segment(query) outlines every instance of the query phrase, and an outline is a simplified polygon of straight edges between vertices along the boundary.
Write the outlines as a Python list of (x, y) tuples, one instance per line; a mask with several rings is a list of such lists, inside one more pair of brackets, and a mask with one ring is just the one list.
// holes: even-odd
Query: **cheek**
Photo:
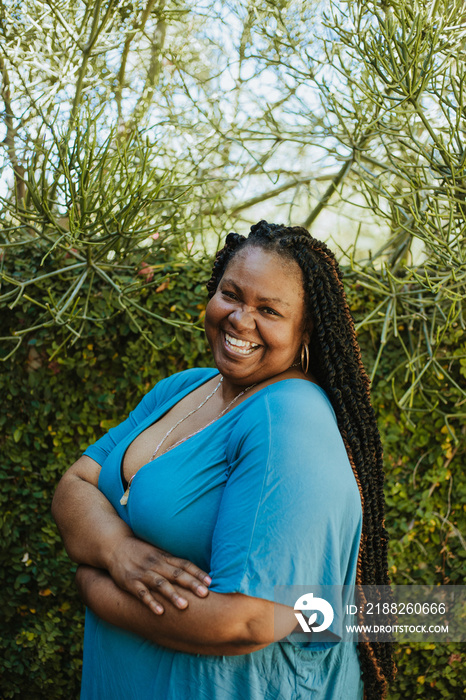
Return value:
[(212, 299), (207, 303), (204, 318), (204, 326), (206, 330), (207, 332), (207, 330), (211, 324), (211, 321), (213, 309)]
[(219, 302), (218, 298), (215, 296), (209, 300), (206, 307), (206, 311), (204, 321), (204, 326), (207, 333), (215, 331), (218, 323), (222, 316), (221, 305)]

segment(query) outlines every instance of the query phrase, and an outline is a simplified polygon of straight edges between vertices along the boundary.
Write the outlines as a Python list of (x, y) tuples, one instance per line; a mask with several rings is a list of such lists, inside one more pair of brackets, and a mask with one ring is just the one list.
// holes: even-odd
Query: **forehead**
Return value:
[(277, 297), (292, 301), (298, 299), (302, 300), (304, 296), (302, 271), (297, 262), (287, 256), (280, 255), (279, 253), (255, 246), (244, 246), (231, 260), (226, 268), (222, 279), (232, 281), (239, 285), (245, 285), (253, 287), (258, 296)]

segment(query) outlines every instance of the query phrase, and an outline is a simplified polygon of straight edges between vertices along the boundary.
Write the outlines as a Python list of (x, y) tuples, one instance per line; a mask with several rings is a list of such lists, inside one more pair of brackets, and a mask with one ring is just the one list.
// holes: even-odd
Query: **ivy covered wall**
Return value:
[[(73, 343), (61, 344), (69, 331), (55, 326), (30, 335), (15, 354), (0, 365), (2, 457), (0, 465), (0, 529), (2, 540), (0, 564), (0, 698), (67, 699), (78, 698), (84, 612), (73, 585), (74, 567), (65, 554), (50, 514), (51, 496), (61, 475), (86, 447), (110, 427), (120, 421), (157, 380), (184, 368), (211, 364), (202, 331), (162, 324), (156, 317), (202, 323), (206, 299), (202, 282), (208, 277), (208, 260), (181, 264), (168, 260), (157, 268), (157, 278), (149, 281), (150, 269), (141, 281), (140, 269), (133, 272), (142, 284), (137, 303), (147, 305), (154, 315), (145, 317), (145, 330), (157, 348), (141, 340), (141, 332), (122, 311), (115, 296), (103, 289), (100, 303), (106, 307), (107, 322), (93, 325)], [(399, 394), (409, 388), (410, 372), (400, 361), (400, 347), (394, 338), (383, 348), (373, 386), (373, 398), (385, 447), (386, 465), (387, 523), (391, 537), (390, 568), (394, 583), (463, 584), (466, 554), (464, 537), (466, 488), (460, 465), (464, 463), (464, 421), (454, 383), (463, 384), (466, 373), (466, 341), (462, 330), (453, 328), (441, 339), (448, 384), (440, 371), (429, 371), (423, 378), (423, 391), (441, 401), (441, 406), (428, 411), (420, 393), (415, 395), (409, 412), (399, 409)], [(464, 652), (458, 644), (428, 644), (397, 647), (399, 673), (390, 700), (433, 698), (459, 699), (464, 685)], [(31, 306), (24, 297), (11, 309), (5, 309), (0, 321), (0, 336), (31, 322)], [(347, 286), (355, 320), (364, 316), (379, 302), (375, 294), (359, 287), (349, 274)], [(379, 332), (370, 324), (359, 334), (365, 361), (370, 368), (379, 351)], [(408, 329), (398, 328), (401, 340)], [(35, 265), (31, 257), (21, 264)]]

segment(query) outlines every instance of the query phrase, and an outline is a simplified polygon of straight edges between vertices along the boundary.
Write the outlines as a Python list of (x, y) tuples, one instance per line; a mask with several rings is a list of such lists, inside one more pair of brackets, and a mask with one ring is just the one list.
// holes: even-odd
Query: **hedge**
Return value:
[[(155, 381), (182, 369), (211, 363), (202, 331), (187, 327), (175, 328), (148, 316), (145, 329), (158, 348), (147, 344), (109, 293), (99, 302), (107, 308), (107, 322), (88, 326), (75, 343), (62, 345), (67, 329), (52, 327), (29, 337), (14, 355), (1, 364), (0, 387), (1, 394), (2, 460), (0, 468), (0, 525), (3, 543), (0, 571), (0, 606), (3, 617), (0, 642), (0, 698), (55, 699), (78, 699), (82, 649), (83, 609), (72, 582), (75, 568), (65, 554), (49, 511), (51, 498), (59, 478), (86, 446), (123, 418)], [(464, 456), (464, 420), (459, 413), (454, 385), (444, 383), (440, 372), (424, 377), (424, 386), (442, 394), (442, 410), (427, 411), (415, 402), (409, 414), (399, 409), (394, 393), (409, 385), (409, 378), (395, 371), (401, 356), (395, 339), (385, 346), (372, 392), (385, 448), (386, 466), (387, 523), (391, 537), (390, 566), (393, 583), (463, 584), (465, 566), (464, 527), (466, 487), (459, 466)], [(398, 677), (390, 696), (391, 700), (462, 697), (465, 665), (460, 644), (426, 644), (397, 647)], [(161, 283), (141, 290), (139, 300), (163, 318), (201, 323), (206, 301), (203, 283), (207, 275), (208, 260), (181, 262), (167, 259), (159, 271)], [(466, 340), (458, 328), (443, 337), (443, 350), (449, 373), (461, 384), (466, 374)], [(0, 322), (0, 336), (29, 323), (35, 310), (24, 297), (13, 309), (5, 309)], [(356, 320), (376, 305), (377, 300), (369, 290), (358, 289), (350, 275), (347, 288)], [(370, 367), (378, 350), (377, 328), (371, 325), (359, 335), (365, 361)], [(18, 269), (35, 263), (18, 252)]]

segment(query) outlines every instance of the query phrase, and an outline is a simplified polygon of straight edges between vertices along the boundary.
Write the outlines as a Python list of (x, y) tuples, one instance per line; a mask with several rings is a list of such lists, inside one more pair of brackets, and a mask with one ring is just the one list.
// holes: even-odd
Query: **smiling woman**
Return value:
[(362, 700), (378, 700), (386, 695), (387, 681), (394, 673), (389, 646), (342, 643), (300, 645), (286, 638), (297, 625), (293, 609), (275, 602), (275, 586), (377, 584), (388, 583), (383, 508), (381, 447), (353, 327), (334, 255), (303, 229), (258, 223), (247, 238), (231, 233), (216, 259), (210, 281), (205, 325), (216, 368), (185, 371), (157, 383), (125, 421), (89, 448), (61, 479), (52, 508), (69, 554), (79, 564), (77, 582), (87, 607), (82, 699), (188, 700), (194, 696), (208, 700), (229, 700), (240, 697), (256, 700)]
[(242, 250), (232, 259), (220, 281), (217, 289), (207, 306), (205, 320), (206, 333), (217, 367), (232, 390), (236, 391), (245, 384), (257, 384), (272, 378), (276, 380), (298, 360), (301, 347), (308, 344), (310, 336), (310, 326), (305, 322), (306, 311), (301, 270), (296, 262), (285, 259), (276, 253), (251, 246)]

